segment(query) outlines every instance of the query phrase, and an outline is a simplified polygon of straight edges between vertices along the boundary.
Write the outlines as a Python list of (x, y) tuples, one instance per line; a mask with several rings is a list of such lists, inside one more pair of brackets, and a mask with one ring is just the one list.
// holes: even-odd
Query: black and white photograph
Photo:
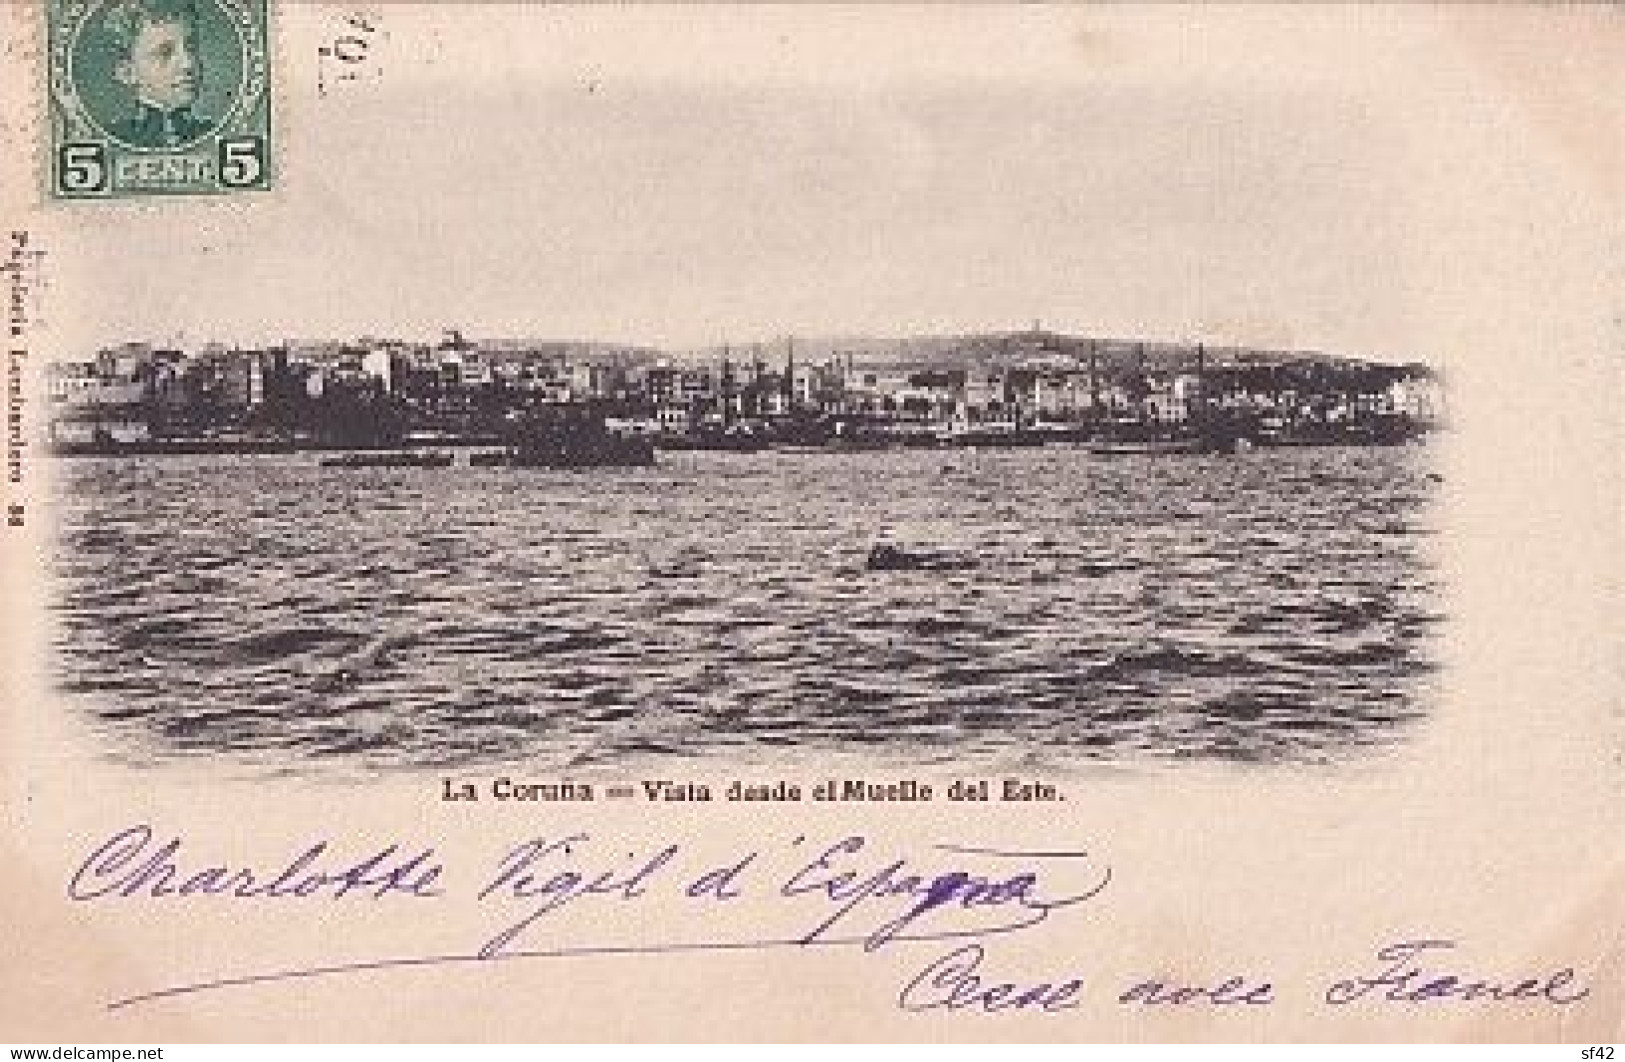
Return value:
[[(131, 280), (77, 358), (52, 364), (48, 395), (60, 501), (58, 686), (117, 756), (155, 763), (201, 755), (274, 771), (381, 770), (519, 762), (582, 771), (656, 760), (787, 763), (829, 755), (896, 764), (947, 762), (1065, 771), (1091, 762), (1145, 766), (1189, 760), (1309, 764), (1381, 753), (1428, 713), (1444, 604), (1429, 550), (1441, 477), (1432, 453), (1448, 412), (1441, 372), (1404, 332), (1399, 278), (1384, 286), (1389, 176), (1365, 160), (1382, 136), (1338, 99), (1089, 82), (975, 85), (923, 70), (879, 84), (758, 79), (749, 93), (656, 71), (560, 83), (514, 57), (513, 95), (493, 98), (484, 84), (394, 79), (342, 103), (351, 118), (311, 150), (388, 155), (388, 167), (354, 166), (340, 221), (261, 238), (248, 217), (235, 269), (219, 271), (217, 239), (153, 225), (166, 276)], [(368, 139), (372, 110), (421, 105), (465, 115), (455, 157), (440, 138)]]
[(794, 762), (808, 753), (860, 753), (882, 762), (949, 761), (1063, 770), (1085, 761), (1326, 761), (1400, 741), (1427, 707), (1441, 599), (1428, 548), (1439, 477), (1427, 458), (1444, 404), (1431, 369), (1299, 353), (1098, 339), (1036, 328), (890, 341), (792, 339), (688, 353), (542, 340), (357, 341), (189, 352), (129, 342), (64, 371), (57, 444), (62, 456), (61, 687), (122, 756), (226, 755), (267, 767), (442, 767), (520, 761), (563, 769), (624, 766), (654, 757)]

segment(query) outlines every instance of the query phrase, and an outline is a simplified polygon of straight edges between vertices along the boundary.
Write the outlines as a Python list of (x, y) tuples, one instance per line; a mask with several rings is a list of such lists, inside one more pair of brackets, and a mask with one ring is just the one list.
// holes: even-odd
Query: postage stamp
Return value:
[(48, 4), (51, 192), (56, 199), (133, 198), (161, 195), (226, 193), (270, 188), (272, 142), (267, 0), (49, 0)]

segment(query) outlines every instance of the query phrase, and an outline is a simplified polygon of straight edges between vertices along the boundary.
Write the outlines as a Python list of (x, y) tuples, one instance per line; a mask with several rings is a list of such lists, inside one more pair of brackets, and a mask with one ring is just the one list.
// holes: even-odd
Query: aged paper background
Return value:
[[(315, 50), (335, 33), (340, 9), (288, 3), (278, 9), (279, 187), (267, 196), (123, 205), (41, 203), (41, 21), (31, 4), (5, 5), (3, 223), (46, 250), (30, 366), (163, 321), (200, 339), (223, 327), (341, 334), (372, 314), (417, 323), (421, 293), (442, 288), (447, 311), (500, 335), (526, 286), (455, 259), (426, 267), (421, 246), (456, 225), (537, 209), (553, 192), (458, 160), (487, 158), (481, 99), (536, 92), (535, 122), (549, 121), (544, 87), (637, 78), (745, 95), (779, 85), (840, 104), (861, 84), (937, 85), (974, 97), (1074, 92), (1243, 123), (1259, 167), (1330, 172), (1295, 210), (1315, 240), (1259, 234), (1265, 253), (1245, 247), (1246, 224), (1208, 222), (1250, 178), (1186, 172), (1188, 215), (1158, 218), (1146, 200), (1102, 204), (1102, 248), (1124, 264), (1079, 273), (1090, 310), (1124, 335), (1212, 327), (1233, 341), (1376, 349), (1425, 358), (1448, 374), (1453, 429), (1440, 440), (1448, 630), (1442, 702), (1412, 742), (1368, 760), (1327, 767), (1136, 766), (1062, 774), (1059, 809), (1026, 806), (444, 805), (435, 774), (356, 783), (245, 778), (228, 764), (135, 768), (111, 761), (82, 719), (53, 705), (47, 648), (50, 462), (36, 445), (27, 464), (30, 524), (4, 532), (4, 950), (0, 1029), (12, 1041), (719, 1039), (1044, 1040), (1620, 1040), (1625, 1018), (1618, 616), (1621, 221), (1624, 22), (1614, 8), (1099, 9), (559, 10), (521, 20), (484, 5), (375, 6), (392, 39), (378, 84), (318, 98)], [(1082, 976), (1093, 986), (1081, 1008), (1057, 1015), (904, 1014), (895, 995), (931, 953), (839, 950), (578, 959), (386, 973), (232, 989), (109, 1012), (107, 1001), (177, 982), (351, 957), (464, 949), (488, 922), (458, 908), (431, 922), (403, 909), (70, 904), (64, 883), (97, 841), (136, 821), (185, 836), (198, 851), (273, 862), (313, 836), (432, 842), (450, 862), (479, 863), (525, 835), (583, 830), (645, 848), (676, 839), (721, 857), (765, 836), (859, 832), (898, 852), (939, 841), (1089, 850), (1113, 867), (1109, 893), (1048, 927), (989, 947), (1009, 977)], [(1324, 1006), (1325, 984), (1371, 967), (1374, 948), (1418, 935), (1454, 939), (1465, 971), (1509, 977), (1574, 966), (1593, 993), (1573, 1008), (1473, 1004)], [(1155, 974), (1217, 981), (1236, 972), (1271, 979), (1280, 997), (1271, 1008), (1140, 1008), (1115, 1005), (1110, 987)], [(347, 301), (342, 278), (295, 270), (297, 246), (335, 232), (374, 270), (404, 276), (399, 305)], [(818, 767), (692, 761), (669, 769), (678, 780), (821, 778)], [(655, 940), (685, 935), (682, 911), (652, 904), (618, 916), (618, 928)], [(762, 287), (731, 309), (742, 328), (770, 329), (797, 310)], [(608, 333), (640, 292), (617, 288), (569, 322)], [(1205, 285), (1230, 297), (1236, 315), (1218, 322), (1178, 293)], [(416, 165), (438, 152), (445, 168), (422, 181), (393, 168), (403, 138)], [(1135, 237), (1185, 249), (1159, 277)]]

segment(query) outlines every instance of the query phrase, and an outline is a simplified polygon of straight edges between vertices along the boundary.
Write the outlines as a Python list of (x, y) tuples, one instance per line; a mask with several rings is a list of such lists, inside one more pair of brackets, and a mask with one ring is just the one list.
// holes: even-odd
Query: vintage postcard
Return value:
[(1622, 16), (1607, 6), (591, 6), (171, 0), (31, 0), (2, 6), (0, 230), (7, 350), (3, 578), (4, 1040), (45, 1044), (309, 1041), (1533, 1041), (1617, 1045), (1625, 1018), (1625, 723), (1619, 699)]

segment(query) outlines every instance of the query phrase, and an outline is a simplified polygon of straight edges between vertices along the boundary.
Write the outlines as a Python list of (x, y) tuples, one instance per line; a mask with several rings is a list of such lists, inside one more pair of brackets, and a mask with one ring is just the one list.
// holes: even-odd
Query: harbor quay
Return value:
[(516, 424), (569, 418), (619, 435), (646, 437), (656, 448), (740, 450), (780, 447), (998, 446), (1070, 441), (1155, 446), (1206, 433), (1226, 444), (1294, 445), (1404, 442), (1441, 425), (1445, 412), (1441, 381), (1429, 366), (1289, 351), (1071, 336), (1036, 328), (1020, 331), (847, 343), (797, 339), (678, 352), (612, 344), (471, 339), (454, 330), (431, 344), (372, 339), (282, 343), (252, 348), (211, 343), (189, 351), (132, 341), (48, 366), (46, 394), (51, 447), (59, 454), (247, 452), (311, 449), (353, 450), (496, 445), (511, 441)]

